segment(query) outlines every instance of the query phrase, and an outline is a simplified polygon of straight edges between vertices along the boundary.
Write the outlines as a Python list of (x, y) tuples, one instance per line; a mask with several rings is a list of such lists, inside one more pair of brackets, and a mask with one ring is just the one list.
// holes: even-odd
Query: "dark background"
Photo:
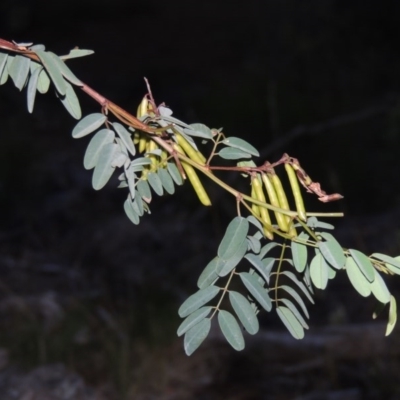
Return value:
[[(0, 89), (0, 314), (0, 345), (6, 359), (1, 374), (4, 388), (16, 386), (40, 366), (61, 365), (76, 373), (95, 389), (94, 398), (157, 398), (164, 399), (205, 398), (325, 399), (398, 398), (400, 388), (394, 378), (400, 370), (399, 349), (383, 335), (382, 323), (376, 321), (372, 330), (383, 350), (377, 354), (366, 351), (349, 358), (327, 359), (325, 347), (323, 361), (304, 368), (304, 362), (313, 350), (288, 338), (289, 348), (282, 347), (282, 359), (271, 359), (263, 352), (272, 344), (268, 331), (286, 338), (283, 328), (273, 315), (262, 316), (265, 343), (248, 337), (249, 349), (238, 355), (219, 341), (218, 331), (188, 360), (174, 334), (180, 322), (175, 310), (194, 289), (198, 275), (214, 254), (227, 223), (234, 213), (233, 201), (212, 186), (208, 187), (215, 207), (202, 209), (190, 189), (180, 188), (174, 198), (156, 198), (152, 203), (152, 214), (135, 227), (125, 217), (122, 206), (126, 192), (115, 189), (115, 180), (98, 194), (91, 187), (91, 172), (83, 170), (82, 161), (87, 139), (75, 141), (69, 136), (75, 122), (51, 94), (38, 96), (32, 116), (26, 110), (26, 98), (9, 82)], [(340, 202), (323, 205), (310, 196), (306, 197), (308, 208), (317, 211), (345, 211), (346, 218), (334, 222), (342, 246), (353, 246), (367, 253), (377, 251), (395, 256), (400, 253), (400, 196), (398, 154), (400, 142), (400, 68), (399, 31), (400, 3), (393, 1), (225, 1), (63, 1), (56, 2), (7, 0), (0, 7), (0, 37), (9, 41), (42, 43), (57, 54), (66, 54), (74, 46), (96, 50), (93, 56), (72, 60), (68, 64), (80, 79), (133, 114), (146, 91), (143, 76), (149, 78), (156, 101), (168, 104), (178, 118), (190, 123), (201, 122), (216, 128), (223, 126), (225, 134), (243, 137), (260, 149), (264, 160), (276, 161), (284, 151), (299, 159), (305, 170), (329, 192), (340, 192), (346, 197)], [(341, 326), (341, 338), (350, 337), (350, 331), (369, 321), (374, 305), (372, 299), (360, 299), (343, 277), (331, 283), (326, 293), (319, 293), (311, 310), (310, 335), (323, 327)], [(80, 96), (84, 114), (99, 110), (93, 100)], [(397, 280), (391, 277), (387, 285), (396, 294)], [(293, 345), (304, 346), (304, 354), (293, 353)], [(227, 177), (234, 186), (242, 183), (234, 177)], [(300, 365), (298, 372), (287, 372), (292, 365)]]

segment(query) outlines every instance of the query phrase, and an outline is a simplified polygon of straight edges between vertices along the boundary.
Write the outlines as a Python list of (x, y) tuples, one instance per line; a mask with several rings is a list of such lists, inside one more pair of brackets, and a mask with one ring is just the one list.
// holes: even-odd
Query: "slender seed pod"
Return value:
[[(281, 208), (281, 206), (274, 186), (271, 180), (267, 175), (268, 174), (263, 173), (261, 176), (269, 198), (270, 203), (275, 207)], [(282, 231), (287, 232), (289, 228), (288, 227), (288, 222), (286, 218), (285, 219), (285, 215), (279, 212), (275, 212), (275, 217), (277, 221), (277, 223), (279, 227)]]
[(140, 134), (139, 132), (135, 132), (134, 135), (133, 143), (136, 145), (140, 142)]
[[(181, 163), (183, 168), (185, 171), (187, 177), (191, 183), (201, 203), (206, 206), (210, 206), (211, 202), (208, 195), (203, 186), (195, 170), (191, 165), (186, 163), (183, 160)], [(184, 150), (178, 145), (174, 145), (174, 147), (180, 154), (185, 154)]]
[(148, 113), (148, 106), (149, 104), (147, 96), (144, 96), (141, 102), (138, 107), (137, 112), (137, 118), (141, 118), (144, 115)]
[[(259, 206), (258, 207), (260, 213), (260, 217), (263, 223), (263, 228), (264, 234), (268, 239), (273, 240), (272, 225), (270, 216), (267, 208)], [(258, 176), (252, 176), (252, 188), (254, 191), (254, 197), (252, 194), (252, 197), (262, 202), (266, 203), (266, 199), (264, 193), (262, 189), (262, 184)]]
[(293, 168), (290, 164), (286, 163), (285, 164), (285, 169), (287, 173), (293, 194), (298, 215), (301, 220), (306, 221), (307, 219), (306, 212), (302, 195), (297, 176)]
[(138, 149), (139, 154), (140, 153), (144, 153), (146, 151), (146, 147), (148, 140), (147, 135), (146, 135), (142, 133), (141, 132), (140, 137)]
[[(259, 206), (257, 204), (253, 203), (251, 207), (253, 212), (256, 217), (260, 217), (261, 215)], [(256, 196), (255, 191), (253, 185), (251, 185), (251, 197), (258, 200), (258, 198)]]
[(176, 135), (177, 142), (182, 148), (190, 159), (191, 159), (202, 165), (206, 164), (206, 159), (202, 153), (193, 148), (189, 142), (178, 132), (175, 132), (175, 137)]
[[(157, 164), (158, 164), (157, 160), (157, 156), (153, 154), (150, 154), (146, 157), (149, 157), (151, 161), (151, 171), (155, 171), (157, 168)], [(148, 144), (146, 147), (146, 152), (150, 152), (156, 150), (158, 147), (157, 143), (152, 140), (150, 140), (149, 139)]]

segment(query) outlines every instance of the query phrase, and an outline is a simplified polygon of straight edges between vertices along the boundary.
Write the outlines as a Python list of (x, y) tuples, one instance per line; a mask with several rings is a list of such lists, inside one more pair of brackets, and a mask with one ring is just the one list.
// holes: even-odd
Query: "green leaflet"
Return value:
[(100, 130), (94, 135), (89, 143), (84, 156), (84, 168), (89, 170), (95, 167), (97, 163), (100, 153), (103, 147), (107, 144), (113, 143), (115, 136), (114, 131), (107, 129)]
[(31, 60), (27, 57), (22, 56), (20, 55), (16, 55), (13, 60), (9, 67), (8, 72), (14, 83), (17, 88), (21, 91), (25, 84), (26, 83), (30, 68), (30, 64)]
[(76, 139), (81, 138), (93, 132), (98, 129), (102, 125), (103, 125), (107, 118), (106, 116), (100, 113), (94, 113), (88, 115), (78, 122), (78, 123), (74, 128), (72, 132), (72, 137)]
[(219, 277), (217, 273), (218, 263), (219, 257), (215, 257), (214, 259), (210, 261), (200, 275), (197, 282), (197, 285), (199, 289), (203, 289), (209, 286), (215, 282)]
[(76, 119), (80, 119), (82, 115), (79, 100), (71, 84), (65, 81), (66, 89), (65, 97), (59, 98), (66, 109), (70, 114), (70, 115)]
[(53, 56), (58, 57), (54, 53), (48, 52), (41, 50), (35, 50), (36, 53), (40, 59), (44, 67), (48, 73), (58, 93), (62, 95), (66, 95), (66, 86), (65, 81), (59, 69), (59, 67)]
[(257, 255), (249, 253), (245, 255), (245, 257), (254, 267), (259, 273), (264, 280), (265, 282), (269, 282), (269, 273), (266, 272), (265, 266), (262, 260)]
[(132, 203), (128, 197), (124, 203), (124, 208), (125, 212), (130, 220), (136, 225), (138, 225), (140, 221), (140, 219), (137, 213), (133, 210)]
[(227, 311), (221, 309), (218, 314), (218, 319), (219, 325), (223, 334), (228, 342), (234, 349), (238, 351), (243, 350), (245, 346), (244, 341), (243, 335), (241, 331), (240, 327), (237, 321), (233, 315)]
[(175, 163), (171, 162), (168, 162), (167, 165), (168, 172), (169, 172), (172, 178), (178, 186), (183, 184), (183, 180), (181, 175)]
[(326, 288), (328, 280), (328, 266), (322, 254), (318, 252), (311, 261), (310, 266), (310, 274), (311, 280), (315, 287), (322, 290)]
[(150, 187), (147, 181), (140, 179), (137, 184), (137, 188), (140, 195), (145, 201), (150, 202), (152, 197)]
[(352, 257), (356, 263), (360, 270), (367, 279), (369, 282), (373, 282), (375, 278), (375, 270), (371, 262), (368, 257), (361, 252), (357, 250), (352, 249), (348, 249)]
[(364, 297), (368, 297), (371, 293), (371, 288), (370, 284), (358, 267), (356, 263), (352, 257), (347, 257), (346, 264), (346, 271), (349, 279), (351, 283), (356, 290), (360, 295)]
[(132, 140), (131, 133), (121, 124), (115, 121), (112, 125), (115, 130), (127, 149), (131, 154), (133, 157), (136, 153), (136, 150)]
[(150, 185), (154, 191), (157, 195), (162, 196), (163, 194), (163, 187), (161, 181), (159, 177), (156, 173), (152, 172), (149, 172), (147, 176), (147, 179)]
[(56, 65), (61, 74), (71, 83), (77, 86), (83, 86), (83, 82), (78, 79), (75, 75), (69, 68), (62, 60), (60, 57), (55, 54), (51, 52), (47, 52), (53, 60), (54, 64), (55, 65)]
[[(236, 137), (228, 137), (221, 142), (225, 144), (225, 145), (241, 150), (242, 152), (250, 154), (254, 156), (259, 157), (259, 153), (257, 149), (253, 146), (244, 140), (240, 138)], [(250, 157), (245, 157), (248, 158)]]
[(271, 311), (272, 307), (272, 303), (267, 290), (261, 286), (258, 280), (257, 276), (246, 272), (243, 272), (239, 274), (242, 281), (245, 286), (250, 293), (254, 298), (267, 312)]
[(235, 148), (225, 147), (218, 152), (218, 155), (222, 158), (229, 160), (233, 160), (245, 158), (251, 158), (251, 154)]
[(188, 298), (180, 307), (178, 311), (179, 317), (183, 318), (187, 316), (201, 307), (216, 296), (220, 290), (220, 288), (215, 286), (209, 286), (204, 289), (199, 290)]
[(190, 129), (186, 128), (183, 129), (186, 134), (190, 136), (200, 137), (201, 138), (208, 139), (212, 139), (213, 136), (211, 130), (206, 125), (199, 123), (192, 123), (194, 124), (190, 124)]
[(62, 56), (59, 58), (63, 60), (68, 59), (81, 57), (92, 54), (95, 52), (93, 50), (81, 49), (72, 49), (69, 53), (69, 54)]
[(158, 175), (162, 184), (162, 185), (167, 192), (167, 193), (172, 194), (175, 192), (175, 187), (172, 179), (170, 174), (168, 173), (166, 169), (162, 168), (159, 168), (157, 172)]
[(239, 247), (245, 240), (248, 233), (249, 226), (249, 222), (244, 218), (238, 216), (233, 219), (228, 226), (224, 236), (219, 246), (218, 251), (218, 256), (226, 260), (232, 257), (236, 252)]
[(269, 242), (268, 244), (264, 245), (260, 251), (259, 256), (261, 259), (270, 251), (277, 246), (278, 246), (278, 243), (274, 242)]
[[(308, 253), (307, 255), (307, 246), (303, 244), (296, 242), (293, 240), (291, 243), (291, 249), (293, 262), (296, 269), (299, 273), (302, 273), (306, 266)], [(304, 232), (300, 232), (299, 239), (303, 239), (306, 240), (308, 239), (309, 235)]]
[(30, 77), (27, 90), (27, 102), (28, 112), (31, 113), (33, 112), (34, 105), (36, 94), (38, 82), (39, 75), (41, 71), (41, 68), (36, 68)]
[(211, 327), (211, 323), (210, 319), (204, 319), (188, 330), (185, 335), (184, 340), (184, 347), (185, 353), (189, 356), (198, 348), (208, 335)]
[(309, 314), (304, 302), (302, 299), (294, 289), (289, 286), (285, 285), (281, 285), (280, 288), (288, 293), (295, 299), (302, 309), (306, 317), (309, 319)]
[(247, 241), (243, 241), (236, 250), (236, 252), (228, 259), (221, 258), (219, 264), (217, 268), (217, 272), (220, 277), (226, 276), (228, 274), (236, 267), (243, 258), (247, 250)]
[(42, 68), (39, 74), (38, 82), (37, 84), (37, 88), (38, 92), (42, 94), (47, 93), (48, 90), (50, 85), (50, 79), (45, 69)]
[(92, 185), (95, 190), (99, 190), (105, 186), (108, 181), (111, 177), (115, 169), (112, 165), (113, 160), (119, 151), (119, 146), (113, 142), (108, 144), (104, 145), (99, 155), (98, 161), (95, 167), (93, 174), (92, 181)]
[(252, 215), (249, 215), (247, 218), (247, 220), (255, 226), (258, 230), (262, 232), (263, 230), (262, 224)]
[(281, 302), (290, 310), (300, 323), (304, 329), (309, 329), (309, 327), (307, 323), (297, 308), (293, 302), (288, 299), (284, 298), (279, 299), (280, 303)]
[(5, 67), (7, 63), (7, 59), (8, 55), (7, 53), (1, 53), (0, 51), (0, 78), (2, 75), (4, 69), (5, 71)]
[(135, 191), (135, 195), (133, 203), (132, 202), (132, 207), (136, 213), (140, 216), (143, 216), (144, 212), (144, 206), (143, 201), (138, 192), (139, 191)]
[(337, 269), (342, 269), (347, 261), (342, 248), (335, 238), (330, 234), (326, 232), (321, 232), (320, 235), (327, 241), (323, 242), (318, 242), (318, 247), (324, 257), (328, 263)]
[(205, 318), (206, 318), (212, 309), (212, 307), (211, 306), (207, 306), (199, 309), (188, 316), (180, 325), (177, 331), (178, 338), (180, 336), (181, 336), (194, 326), (200, 322)]
[(130, 194), (133, 200), (134, 199), (136, 194), (136, 178), (137, 178), (135, 173), (134, 173), (132, 168), (128, 168), (126, 169), (125, 170), (125, 178), (126, 178), (130, 193)]
[(136, 166), (140, 166), (149, 165), (151, 164), (151, 160), (148, 158), (144, 157), (140, 157), (135, 159), (130, 163), (130, 167)]
[(292, 311), (288, 308), (284, 306), (280, 306), (276, 308), (276, 310), (277, 314), (293, 337), (296, 339), (302, 339), (304, 336), (304, 330), (298, 319), (295, 316)]
[(286, 276), (290, 278), (302, 291), (311, 303), (314, 304), (314, 301), (309, 291), (303, 283), (304, 282), (299, 281), (295, 275), (295, 274), (290, 271), (283, 271), (281, 274)]
[(247, 332), (252, 335), (258, 332), (259, 328), (259, 323), (256, 315), (249, 301), (241, 294), (235, 291), (230, 291), (229, 296), (230, 302), (240, 321), (243, 325)]
[(370, 286), (371, 290), (372, 293), (379, 302), (385, 304), (389, 302), (390, 300), (390, 293), (383, 279), (379, 273), (379, 272), (374, 269), (375, 278), (373, 282), (372, 282)]
[(328, 223), (327, 223), (320, 221), (315, 217), (309, 217), (307, 220), (307, 225), (311, 228), (315, 228), (330, 229), (334, 229), (334, 226)]
[(393, 330), (396, 324), (397, 318), (397, 305), (394, 296), (390, 296), (389, 316), (388, 322), (385, 335), (386, 336), (390, 335), (390, 334)]
[(260, 234), (260, 232), (257, 232), (255, 235), (251, 236), (247, 236), (247, 240), (249, 247), (253, 252), (253, 253), (257, 254), (259, 253), (261, 249), (261, 245), (260, 238), (258, 234)]

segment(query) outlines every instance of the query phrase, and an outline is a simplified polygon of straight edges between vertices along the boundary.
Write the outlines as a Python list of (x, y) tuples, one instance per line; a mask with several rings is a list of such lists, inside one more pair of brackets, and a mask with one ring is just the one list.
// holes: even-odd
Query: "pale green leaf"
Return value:
[(335, 278), (336, 276), (337, 270), (332, 267), (328, 264), (327, 263), (328, 267), (328, 279), (331, 280)]
[(228, 137), (221, 142), (225, 144), (225, 145), (238, 149), (246, 153), (259, 157), (259, 153), (257, 149), (253, 146), (244, 140), (240, 138), (236, 137)]
[(62, 103), (66, 109), (70, 114), (70, 115), (76, 119), (80, 119), (82, 115), (79, 100), (71, 84), (67, 82), (65, 82), (66, 88), (65, 96), (61, 98), (60, 99)]
[(150, 202), (152, 198), (151, 193), (150, 187), (147, 181), (140, 179), (137, 184), (137, 188), (140, 195), (146, 202)]
[(110, 143), (103, 146), (100, 152), (98, 160), (93, 173), (92, 182), (93, 187), (95, 190), (99, 190), (104, 187), (116, 169), (112, 167), (112, 163), (119, 149), (118, 145), (114, 143)]
[(228, 342), (234, 349), (238, 351), (243, 350), (245, 346), (244, 341), (243, 335), (241, 331), (240, 327), (237, 321), (233, 315), (227, 311), (221, 309), (218, 314), (218, 319), (219, 325), (223, 334)]
[(374, 272), (375, 278), (370, 287), (372, 293), (379, 302), (385, 304), (389, 302), (390, 300), (390, 293), (383, 279), (379, 273), (379, 272), (374, 269)]
[(255, 226), (259, 231), (263, 231), (263, 227), (259, 220), (256, 219), (253, 215), (249, 215), (247, 218), (247, 220)]
[(112, 124), (119, 137), (120, 137), (127, 149), (133, 156), (136, 154), (136, 150), (132, 140), (131, 133), (121, 124), (117, 122), (115, 122)]
[(140, 157), (138, 158), (137, 158), (131, 162), (130, 167), (135, 166), (140, 166), (149, 165), (151, 164), (151, 160), (148, 158), (144, 157)]
[(396, 324), (397, 318), (397, 306), (395, 298), (391, 294), (390, 298), (389, 317), (385, 335), (386, 336), (390, 335), (390, 334), (393, 330)]
[(309, 329), (309, 327), (303, 316), (301, 314), (293, 302), (288, 299), (284, 298), (279, 299), (279, 301), (283, 303), (294, 315), (300, 323), (304, 329)]
[(369, 282), (373, 282), (375, 278), (375, 270), (371, 262), (367, 256), (361, 252), (357, 250), (352, 249), (348, 249), (350, 253), (360, 270), (362, 272)]
[(229, 291), (229, 298), (230, 302), (240, 321), (248, 333), (253, 335), (258, 332), (259, 328), (259, 323), (256, 315), (249, 301), (241, 294), (235, 291)]
[(198, 137), (206, 139), (212, 139), (213, 136), (211, 130), (206, 125), (199, 123), (192, 123), (194, 124), (190, 124), (190, 129), (184, 128), (184, 131), (187, 135), (192, 136)]
[(133, 210), (132, 203), (128, 197), (124, 203), (124, 208), (125, 212), (130, 220), (136, 225), (138, 225), (140, 221), (140, 219), (137, 213)]
[(304, 330), (298, 319), (295, 316), (292, 311), (288, 308), (284, 306), (280, 306), (276, 308), (276, 310), (278, 315), (288, 330), (295, 339), (302, 339), (304, 336)]
[(202, 320), (194, 326), (187, 331), (184, 338), (184, 345), (185, 353), (189, 356), (198, 348), (208, 335), (211, 327), (211, 320), (206, 318)]
[(346, 258), (344, 252), (342, 248), (335, 238), (330, 234), (326, 232), (321, 232), (320, 235), (327, 241), (322, 242), (318, 242), (318, 247), (324, 257), (328, 263), (337, 269), (342, 269), (346, 262)]
[(264, 280), (265, 282), (269, 282), (269, 273), (266, 271), (265, 266), (262, 260), (257, 255), (249, 253), (245, 255), (245, 258), (251, 263), (261, 276)]
[(290, 294), (296, 301), (299, 304), (303, 311), (306, 317), (309, 318), (309, 314), (307, 309), (303, 300), (293, 288), (287, 285), (281, 285), (280, 288)]
[(264, 245), (260, 251), (259, 256), (261, 258), (262, 258), (270, 251), (277, 246), (278, 246), (278, 243), (274, 242), (269, 242), (268, 244)]
[(370, 284), (364, 275), (360, 270), (352, 257), (347, 257), (346, 264), (346, 271), (349, 279), (351, 283), (356, 290), (361, 296), (366, 297), (371, 294), (371, 286)]
[(183, 181), (182, 176), (177, 167), (175, 163), (171, 162), (168, 162), (167, 165), (168, 172), (169, 172), (172, 178), (178, 186), (183, 184)]
[(113, 131), (108, 129), (102, 129), (95, 134), (90, 141), (86, 150), (83, 163), (85, 169), (91, 169), (95, 167), (97, 163), (100, 153), (102, 149), (106, 144), (110, 144), (114, 141), (115, 135)]
[(0, 56), (3, 55), (4, 58), (2, 59), (0, 58), (0, 67), (2, 64), (2, 71), (0, 74), (0, 85), (2, 85), (6, 83), (8, 79), (9, 74), (8, 71), (8, 66), (13, 60), (13, 56), (7, 54), (6, 53), (5, 58), (3, 53), (0, 53)]
[(167, 193), (172, 194), (175, 192), (175, 187), (172, 179), (170, 174), (168, 173), (166, 169), (162, 168), (159, 168), (157, 172), (163, 186), (167, 192)]
[(7, 60), (8, 54), (6, 53), (1, 53), (0, 51), (0, 78), (2, 75), (2, 73), (5, 68), (6, 64), (7, 64)]
[(51, 52), (47, 52), (53, 60), (54, 64), (55, 64), (62, 75), (70, 82), (75, 85), (79, 86), (83, 86), (83, 82), (79, 80), (60, 57), (55, 54)]
[(64, 60), (67, 59), (76, 58), (86, 56), (94, 53), (94, 51), (93, 50), (81, 49), (73, 49), (66, 55), (60, 56), (60, 59)]
[(222, 258), (221, 259), (219, 264), (217, 268), (217, 272), (219, 276), (223, 277), (230, 273), (239, 263), (243, 258), (247, 250), (247, 241), (243, 241), (236, 249), (235, 253), (229, 258), (228, 259)]
[[(261, 243), (259, 237), (258, 239), (258, 235), (254, 235), (252, 236), (248, 236), (247, 239), (249, 245), (251, 250), (253, 251), (253, 253), (257, 254), (260, 252), (261, 248)], [(260, 233), (259, 231), (258, 233)]]
[(399, 275), (400, 273), (400, 259), (397, 259), (383, 254), (377, 253), (375, 253), (371, 255), (371, 256), (386, 263), (386, 267), (392, 271), (394, 273)]
[(322, 290), (326, 288), (328, 280), (328, 266), (324, 258), (321, 253), (315, 255), (310, 264), (310, 274), (311, 280), (315, 287)]
[[(291, 249), (293, 262), (296, 269), (299, 273), (303, 272), (306, 266), (307, 260), (307, 246), (301, 243), (295, 242), (294, 239), (291, 243)], [(306, 240), (308, 239), (308, 235), (303, 232), (299, 235), (299, 239), (303, 239)]]
[(8, 70), (9, 74), (13, 81), (16, 87), (21, 91), (25, 84), (26, 83), (30, 68), (30, 58), (19, 55), (16, 55)]
[(221, 158), (229, 160), (234, 160), (244, 158), (251, 158), (251, 154), (248, 153), (236, 148), (225, 147), (218, 152), (218, 154)]
[(156, 173), (152, 172), (149, 172), (147, 176), (147, 179), (151, 187), (157, 195), (162, 196), (163, 194), (163, 187), (161, 181), (159, 177)]
[(66, 90), (66, 84), (58, 65), (55, 61), (53, 56), (57, 57), (54, 53), (48, 52), (41, 50), (36, 50), (36, 53), (40, 59), (49, 75), (58, 93), (65, 96)]
[(102, 125), (103, 125), (107, 118), (106, 116), (100, 113), (94, 113), (88, 115), (81, 120), (74, 128), (72, 132), (72, 137), (76, 139), (77, 138), (81, 138), (93, 132), (97, 129)]
[(271, 300), (268, 293), (266, 289), (262, 287), (255, 275), (245, 272), (239, 274), (242, 281), (245, 286), (250, 293), (259, 304), (267, 311), (271, 311), (272, 307)]
[(188, 316), (180, 325), (177, 331), (177, 336), (181, 336), (194, 326), (200, 322), (205, 318), (206, 318), (212, 309), (212, 307), (211, 306), (207, 306), (199, 309)]
[(41, 69), (38, 80), (37, 86), (37, 90), (42, 94), (47, 93), (48, 90), (51, 82), (49, 77), (45, 69)]
[(249, 222), (245, 218), (237, 216), (232, 220), (228, 226), (224, 236), (219, 246), (218, 251), (218, 256), (226, 260), (230, 258), (234, 255), (238, 248), (245, 240), (248, 233), (249, 226)]
[(199, 289), (203, 289), (211, 285), (212, 284), (219, 278), (217, 272), (219, 257), (215, 257), (214, 259), (210, 261), (200, 275), (197, 282), (197, 285)]
[(314, 304), (314, 301), (309, 291), (305, 285), (295, 276), (295, 274), (290, 271), (285, 271), (280, 274), (285, 275), (291, 279), (302, 291), (311, 303)]
[(216, 296), (220, 290), (220, 288), (215, 286), (209, 286), (204, 289), (198, 291), (192, 295), (187, 299), (185, 301), (180, 307), (178, 311), (179, 317), (183, 318), (187, 316), (201, 307)]
[(27, 102), (28, 112), (31, 113), (33, 112), (34, 105), (36, 94), (39, 75), (41, 71), (41, 68), (36, 68), (30, 77), (27, 90)]

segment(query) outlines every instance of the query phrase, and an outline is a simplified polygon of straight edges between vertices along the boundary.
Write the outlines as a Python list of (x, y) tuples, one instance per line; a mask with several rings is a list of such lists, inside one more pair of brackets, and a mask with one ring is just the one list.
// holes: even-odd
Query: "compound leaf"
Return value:
[(198, 348), (208, 335), (211, 327), (211, 320), (206, 318), (202, 320), (197, 324), (188, 330), (185, 335), (184, 340), (184, 345), (185, 353), (189, 356)]
[(235, 291), (230, 291), (229, 296), (230, 302), (240, 321), (243, 325), (247, 332), (253, 335), (258, 332), (259, 328), (259, 323), (256, 315), (249, 301), (241, 294)]
[(229, 344), (237, 351), (243, 350), (245, 346), (244, 341), (243, 335), (241, 331), (240, 327), (237, 321), (233, 315), (227, 311), (221, 309), (218, 314), (218, 320), (221, 330)]
[(179, 317), (183, 318), (187, 316), (201, 307), (216, 296), (220, 290), (220, 288), (215, 286), (209, 286), (205, 288), (198, 291), (192, 295), (187, 299), (185, 301), (180, 307), (178, 311)]

